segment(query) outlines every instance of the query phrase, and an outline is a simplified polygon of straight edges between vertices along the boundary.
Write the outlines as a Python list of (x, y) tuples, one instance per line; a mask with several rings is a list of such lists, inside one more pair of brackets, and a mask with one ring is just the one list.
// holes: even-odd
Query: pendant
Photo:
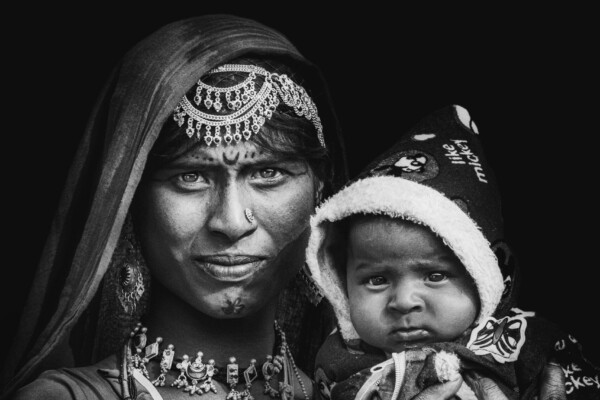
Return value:
[(225, 399), (229, 400), (242, 400), (240, 392), (235, 389), (235, 387), (239, 380), (239, 367), (234, 356), (229, 359), (230, 363), (227, 366), (227, 376), (226, 381), (230, 386), (230, 391)]

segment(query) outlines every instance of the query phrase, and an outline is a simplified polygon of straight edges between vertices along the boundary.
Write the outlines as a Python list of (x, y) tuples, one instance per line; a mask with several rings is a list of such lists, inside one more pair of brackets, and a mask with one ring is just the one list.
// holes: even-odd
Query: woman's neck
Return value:
[(154, 283), (152, 289), (152, 298), (149, 312), (144, 319), (144, 324), (148, 329), (148, 343), (153, 342), (158, 335), (164, 339), (161, 348), (165, 348), (169, 344), (174, 344), (177, 359), (185, 353), (193, 360), (197, 352), (202, 351), (204, 355), (204, 361), (214, 359), (217, 365), (225, 366), (231, 356), (235, 356), (241, 368), (247, 366), (252, 358), (256, 359), (258, 363), (262, 363), (267, 354), (272, 354), (275, 340), (274, 321), (277, 301), (273, 301), (253, 315), (244, 318), (228, 319), (216, 319), (202, 313), (183, 301), (161, 285)]

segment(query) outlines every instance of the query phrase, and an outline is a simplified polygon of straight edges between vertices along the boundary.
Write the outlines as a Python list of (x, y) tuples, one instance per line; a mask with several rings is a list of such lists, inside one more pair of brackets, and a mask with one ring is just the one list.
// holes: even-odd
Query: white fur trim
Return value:
[(460, 376), (460, 361), (458, 357), (455, 353), (447, 352), (442, 350), (434, 355), (434, 364), (435, 370), (439, 380), (442, 383), (455, 380)]
[(494, 253), (476, 223), (452, 201), (439, 192), (422, 184), (396, 177), (380, 176), (363, 179), (356, 182), (337, 193), (322, 204), (311, 219), (311, 234), (306, 254), (306, 260), (315, 281), (334, 308), (343, 338), (347, 340), (360, 338), (351, 323), (348, 299), (344, 290), (344, 286), (333, 264), (333, 257), (323, 248), (331, 227), (330, 222), (338, 221), (355, 214), (381, 214), (396, 218), (402, 218), (426, 225), (434, 231), (454, 252), (474, 279), (480, 298), (480, 312), (476, 322), (481, 321), (492, 315), (500, 300), (503, 289), (503, 279)]

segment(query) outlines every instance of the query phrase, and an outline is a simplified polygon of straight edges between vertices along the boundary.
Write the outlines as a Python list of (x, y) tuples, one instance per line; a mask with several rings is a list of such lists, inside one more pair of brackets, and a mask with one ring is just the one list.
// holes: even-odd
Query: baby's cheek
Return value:
[(361, 336), (372, 333), (372, 329), (375, 325), (375, 314), (373, 301), (366, 296), (361, 296), (360, 291), (349, 288), (350, 302), (350, 311), (352, 323), (359, 334)]

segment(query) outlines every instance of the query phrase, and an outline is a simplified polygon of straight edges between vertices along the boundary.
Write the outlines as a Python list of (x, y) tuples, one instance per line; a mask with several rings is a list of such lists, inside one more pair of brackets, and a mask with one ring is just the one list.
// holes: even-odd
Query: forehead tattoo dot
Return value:
[(224, 163), (227, 165), (232, 165), (236, 164), (239, 158), (240, 154), (239, 152), (236, 152), (235, 155), (230, 158), (227, 155), (225, 150), (222, 154), (222, 158)]

